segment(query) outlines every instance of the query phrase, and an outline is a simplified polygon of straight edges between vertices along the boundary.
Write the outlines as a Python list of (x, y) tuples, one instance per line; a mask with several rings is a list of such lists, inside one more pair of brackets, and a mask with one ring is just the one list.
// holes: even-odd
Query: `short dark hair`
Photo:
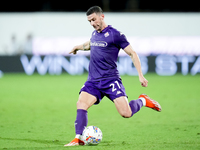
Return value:
[(101, 8), (102, 7), (96, 6), (92, 6), (94, 7), (91, 7), (87, 10), (86, 15), (88, 16), (94, 13), (103, 13), (103, 12)]

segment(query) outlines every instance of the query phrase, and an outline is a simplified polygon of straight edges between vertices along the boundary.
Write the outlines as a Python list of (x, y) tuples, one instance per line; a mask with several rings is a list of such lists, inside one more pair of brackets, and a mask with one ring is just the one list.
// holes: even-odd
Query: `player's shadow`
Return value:
[[(10, 138), (6, 138), (0, 137), (0, 141), (1, 139), (3, 140), (18, 141), (34, 142), (46, 145), (47, 146), (41, 147), (33, 147), (31, 148), (36, 148), (37, 150), (37, 148), (41, 149), (45, 148), (43, 149), (48, 149), (46, 148), (51, 149), (51, 148), (53, 149), (56, 147), (54, 146), (59, 146), (59, 148), (62, 144), (63, 146), (63, 142), (61, 142), (58, 140), (40, 140), (36, 139), (38, 140), (30, 139), (22, 139)], [(3, 149), (29, 149), (32, 147), (27, 148), (29, 147), (19, 147), (15, 146), (17, 147), (8, 148), (4, 147)]]
[[(22, 139), (10, 138), (6, 138), (0, 137), (0, 140), (4, 140), (17, 141), (29, 142), (33, 142), (45, 145), (42, 147), (21, 147), (15, 146), (17, 147), (4, 147), (1, 149), (62, 149), (64, 147), (63, 140), (62, 142), (58, 140), (40, 140), (36, 139), (38, 140), (32, 139)], [(113, 146), (113, 141), (102, 141), (100, 144), (96, 145), (96, 146), (101, 147)], [(76, 145), (74, 148), (77, 147)], [(92, 147), (96, 147), (94, 146), (92, 146)]]

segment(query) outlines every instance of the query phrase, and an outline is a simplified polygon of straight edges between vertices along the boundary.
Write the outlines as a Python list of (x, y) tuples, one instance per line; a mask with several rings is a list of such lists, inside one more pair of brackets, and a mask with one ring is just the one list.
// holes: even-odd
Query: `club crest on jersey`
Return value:
[(110, 36), (109, 35), (109, 33), (107, 32), (103, 35), (106, 37)]

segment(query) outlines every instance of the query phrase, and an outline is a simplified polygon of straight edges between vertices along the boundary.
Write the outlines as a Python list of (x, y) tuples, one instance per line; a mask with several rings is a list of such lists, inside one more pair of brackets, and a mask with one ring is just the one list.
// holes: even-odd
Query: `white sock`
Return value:
[(139, 99), (142, 101), (144, 107), (145, 105), (146, 107), (146, 102), (145, 97), (144, 99), (143, 97)]
[(80, 139), (81, 135), (80, 134), (76, 134), (75, 138), (76, 138)]

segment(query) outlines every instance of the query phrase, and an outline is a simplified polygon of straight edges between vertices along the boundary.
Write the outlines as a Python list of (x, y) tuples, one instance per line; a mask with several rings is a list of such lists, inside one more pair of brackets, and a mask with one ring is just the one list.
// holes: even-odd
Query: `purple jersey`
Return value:
[(129, 43), (124, 35), (117, 30), (110, 26), (107, 26), (103, 31), (99, 33), (95, 30), (92, 34), (92, 36), (90, 40), (90, 56), (89, 73), (88, 80), (92, 81), (97, 81), (103, 79), (120, 78), (119, 71), (118, 73), (117, 66), (117, 60), (119, 51), (121, 48), (123, 49), (129, 45)]

